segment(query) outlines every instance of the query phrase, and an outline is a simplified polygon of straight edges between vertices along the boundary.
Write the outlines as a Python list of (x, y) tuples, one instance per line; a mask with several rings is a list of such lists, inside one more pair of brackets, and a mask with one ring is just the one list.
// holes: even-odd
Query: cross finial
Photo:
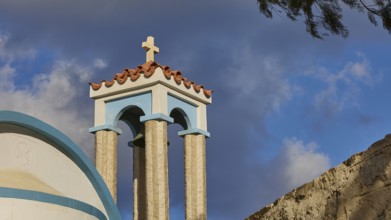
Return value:
[(146, 62), (150, 61), (154, 61), (154, 55), (155, 53), (159, 53), (159, 48), (154, 45), (154, 37), (150, 36), (148, 36), (146, 42), (142, 42), (142, 47), (147, 51), (146, 54)]

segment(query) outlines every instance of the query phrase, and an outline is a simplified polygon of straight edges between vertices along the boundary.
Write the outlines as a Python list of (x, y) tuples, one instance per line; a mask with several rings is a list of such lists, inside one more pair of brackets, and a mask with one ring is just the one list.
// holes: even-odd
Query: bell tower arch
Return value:
[(94, 99), (95, 105), (94, 127), (90, 128), (90, 132), (95, 134), (96, 166), (108, 187), (113, 198), (116, 202), (117, 182), (117, 136), (123, 132), (116, 126), (119, 120), (124, 121), (131, 129), (135, 138), (131, 143), (133, 150), (133, 168), (134, 172), (133, 183), (133, 206), (134, 219), (168, 219), (169, 211), (167, 140), (167, 126), (172, 123), (179, 123), (185, 129), (177, 134), (184, 138), (185, 160), (185, 183), (186, 219), (206, 219), (206, 189), (205, 138), (211, 136), (207, 130), (206, 106), (212, 102), (211, 97), (212, 91), (194, 83), (185, 78), (180, 71), (173, 71), (167, 66), (163, 66), (154, 61), (154, 54), (159, 53), (159, 48), (155, 46), (153, 37), (148, 37), (146, 42), (142, 42), (142, 47), (147, 50), (146, 62), (134, 69), (126, 69), (115, 75), (111, 81), (104, 81), (90, 84), (90, 97)]

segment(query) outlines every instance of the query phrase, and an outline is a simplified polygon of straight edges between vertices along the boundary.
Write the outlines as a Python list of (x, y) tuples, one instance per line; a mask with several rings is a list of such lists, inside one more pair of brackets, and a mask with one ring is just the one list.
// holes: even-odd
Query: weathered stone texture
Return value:
[(349, 219), (353, 220), (360, 219), (376, 219), (381, 220), (391, 219), (391, 135), (387, 135), (384, 139), (375, 143), (366, 151), (356, 154), (338, 166), (329, 170), (311, 182), (307, 183), (287, 194), (270, 205), (265, 207), (247, 218), (248, 220), (263, 219), (293, 219), (301, 220), (326, 219), (333, 219), (342, 220)]
[(167, 146), (167, 122), (152, 120), (145, 122), (145, 161), (146, 201), (146, 220), (169, 220), (169, 215), (168, 211), (169, 207), (168, 180), (168, 169)]
[(95, 137), (96, 152), (95, 163), (97, 169), (100, 174), (105, 182), (115, 202), (117, 201), (117, 133), (113, 131), (108, 131), (102, 130), (96, 132)]
[(206, 220), (206, 173), (205, 140), (205, 136), (201, 135), (189, 134), (184, 137), (185, 145), (184, 151), (185, 155), (185, 184), (186, 206), (186, 220)]

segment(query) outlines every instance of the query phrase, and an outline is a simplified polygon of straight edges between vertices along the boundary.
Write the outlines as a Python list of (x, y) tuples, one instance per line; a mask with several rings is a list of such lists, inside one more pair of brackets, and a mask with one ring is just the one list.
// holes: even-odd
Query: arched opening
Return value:
[(139, 107), (131, 106), (121, 111), (122, 114), (118, 118), (117, 127), (122, 130), (122, 134), (118, 136), (117, 149), (117, 205), (121, 211), (122, 219), (132, 219), (133, 215), (133, 148), (129, 146), (129, 142), (131, 142), (138, 133), (141, 125), (140, 118), (144, 113)]
[(178, 132), (184, 130), (188, 129), (189, 125), (189, 121), (186, 114), (181, 108), (175, 108), (171, 111), (170, 115), (174, 120), (174, 124), (169, 125), (168, 130), (168, 136), (170, 143), (168, 150), (169, 181), (170, 213), (170, 219), (185, 219), (185, 188), (184, 179), (185, 181), (184, 172), (184, 146), (183, 139), (178, 136)]
[(118, 135), (117, 150), (117, 206), (121, 212), (122, 219), (132, 219), (133, 205), (133, 198), (132, 194), (133, 184), (133, 152), (132, 148), (128, 146), (128, 142), (133, 139), (133, 133), (128, 125), (124, 121), (119, 121), (117, 126), (123, 131), (122, 135)]
[(136, 136), (139, 131), (141, 124), (140, 120), (140, 116), (141, 116), (145, 115), (143, 111), (139, 108), (135, 106), (130, 106), (121, 111), (119, 114), (118, 120), (121, 121), (122, 121), (128, 125), (132, 132), (132, 136)]
[(171, 117), (174, 119), (174, 123), (177, 124), (181, 125), (184, 130), (188, 130), (187, 129), (192, 126), (191, 125), (190, 121), (187, 115), (182, 109), (178, 108), (174, 108), (170, 113), (170, 117)]
[(168, 148), (168, 165), (169, 187), (170, 215), (170, 219), (185, 219), (185, 196), (184, 179), (185, 181), (184, 172), (184, 154), (183, 139), (178, 136), (178, 132), (182, 130), (182, 126), (178, 124), (171, 124), (168, 128), (168, 136), (170, 144)]

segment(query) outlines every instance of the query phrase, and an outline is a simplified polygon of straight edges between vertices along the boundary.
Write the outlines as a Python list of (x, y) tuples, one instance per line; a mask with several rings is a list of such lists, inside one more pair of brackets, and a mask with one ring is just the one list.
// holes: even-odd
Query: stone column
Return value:
[(133, 219), (136, 220), (142, 220), (146, 219), (145, 215), (146, 213), (145, 184), (145, 150), (144, 146), (139, 146), (133, 145)]
[(205, 143), (205, 136), (203, 135), (189, 134), (184, 136), (185, 172), (185, 191), (186, 215), (186, 220), (206, 220), (206, 166)]
[(117, 201), (117, 133), (113, 131), (100, 130), (95, 133), (95, 148), (96, 152), (95, 163), (97, 169), (100, 174), (105, 182), (115, 202)]
[(167, 122), (165, 121), (150, 120), (145, 122), (145, 155), (146, 199), (146, 220), (165, 220), (169, 219), (169, 205), (168, 182), (168, 169), (167, 146)]

